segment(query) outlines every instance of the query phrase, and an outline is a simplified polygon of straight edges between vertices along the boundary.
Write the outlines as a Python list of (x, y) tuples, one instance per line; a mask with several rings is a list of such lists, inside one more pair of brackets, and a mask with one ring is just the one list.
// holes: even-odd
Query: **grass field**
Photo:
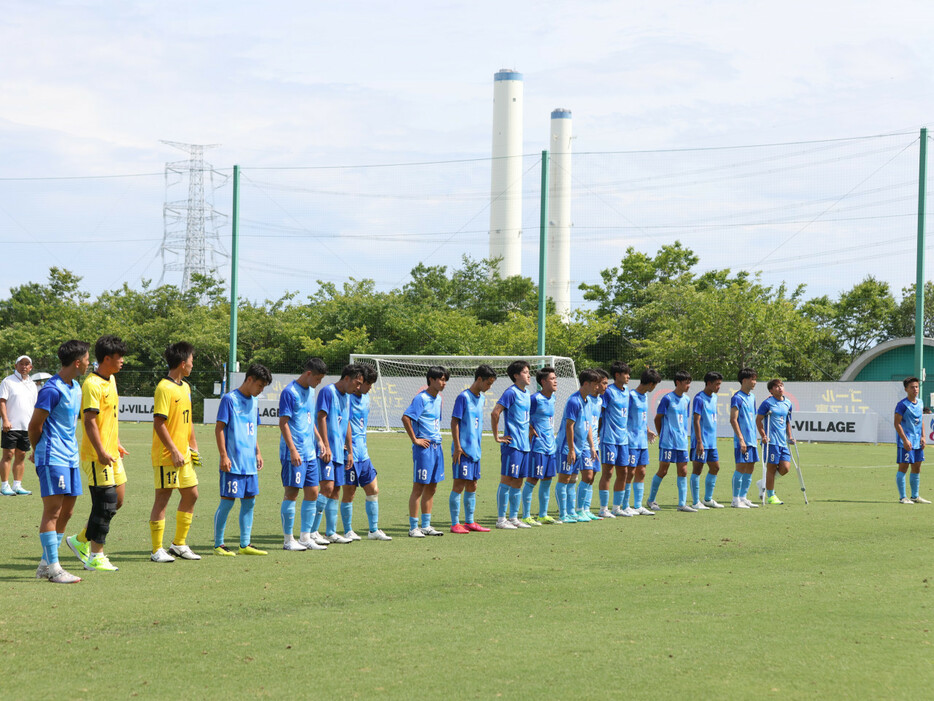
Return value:
[[(37, 529), (41, 506), (34, 472), (29, 465), (26, 484), (36, 495), (0, 499), (0, 651), (3, 661), (0, 698), (118, 698), (380, 697), (407, 698), (581, 698), (618, 693), (647, 699), (691, 696), (811, 698), (927, 698), (934, 680), (931, 607), (934, 578), (934, 506), (897, 504), (891, 446), (802, 445), (810, 506), (805, 507), (793, 475), (778, 482), (785, 506), (677, 514), (673, 473), (662, 486), (658, 516), (424, 539), (407, 539), (407, 499), (411, 484), (410, 447), (404, 434), (370, 434), (371, 456), (380, 473), (381, 526), (395, 541), (333, 545), (325, 552), (282, 552), (277, 430), (262, 427), (259, 440), (268, 466), (261, 474), (253, 541), (271, 552), (264, 558), (210, 556), (212, 514), (218, 504), (215, 449), (211, 427), (197, 427), (206, 467), (189, 544), (205, 559), (161, 565), (148, 562), (152, 481), (148, 460), (151, 426), (122, 424), (129, 479), (126, 504), (114, 520), (107, 550), (120, 572), (90, 573), (76, 586), (55, 586), (32, 579), (40, 552)], [(478, 502), (478, 520), (493, 525), (499, 456), (489, 440)], [(721, 440), (724, 465), (716, 497), (729, 503), (732, 446)], [(447, 531), (449, 481), (438, 489), (433, 524)], [(90, 499), (80, 497), (71, 533), (85, 520)], [(61, 556), (66, 568), (81, 573), (78, 561), (63, 546)], [(366, 531), (361, 495), (354, 516), (359, 531)], [(228, 543), (237, 541), (236, 511), (228, 525)], [(934, 477), (926, 477), (921, 494), (934, 495)], [(167, 524), (167, 543), (174, 528), (174, 499)]]

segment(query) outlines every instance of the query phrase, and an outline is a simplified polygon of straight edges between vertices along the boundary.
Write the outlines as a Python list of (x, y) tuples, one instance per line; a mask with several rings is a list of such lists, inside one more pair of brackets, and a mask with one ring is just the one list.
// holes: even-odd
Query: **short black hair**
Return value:
[(426, 380), (429, 384), (432, 379), (443, 379), (446, 381), (450, 379), (450, 371), (444, 366), (437, 365), (435, 366), (430, 366), (426, 372)]
[(542, 385), (542, 382), (551, 374), (556, 374), (555, 368), (548, 366), (550, 367), (544, 367), (537, 371), (536, 376), (536, 381), (538, 385)]
[(919, 378), (913, 376), (909, 377), (908, 377), (903, 380), (903, 388), (907, 388), (909, 384), (914, 383), (916, 382), (920, 384), (920, 382)]
[(610, 379), (610, 374), (605, 370), (602, 368), (598, 367), (594, 369), (600, 376), (602, 378), (606, 379)]
[(579, 373), (578, 377), (578, 381), (580, 385), (590, 382), (597, 382), (602, 378), (595, 370), (591, 369), (584, 369)]
[(752, 368), (747, 367), (739, 370), (737, 377), (737, 381), (741, 383), (746, 379), (757, 379), (758, 375), (756, 370)]
[(705, 374), (704, 379), (705, 384), (709, 384), (719, 380), (724, 379), (721, 373), (714, 371), (710, 371)]
[(77, 340), (70, 340), (61, 344), (57, 352), (57, 354), (63, 368), (71, 365), (76, 360), (82, 357), (89, 352), (90, 346), (88, 342)]
[(610, 375), (615, 379), (616, 375), (621, 374), (631, 375), (631, 369), (629, 365), (621, 361), (616, 361), (611, 364), (610, 369)]
[(302, 367), (302, 372), (309, 371), (316, 375), (325, 375), (327, 372), (327, 367), (324, 361), (318, 357), (313, 357), (306, 360)]
[(769, 381), (767, 385), (767, 389), (770, 391), (778, 384), (784, 382), (779, 378), (774, 378)]
[(167, 363), (170, 370), (174, 369), (194, 354), (194, 347), (191, 343), (184, 341), (180, 341), (167, 347), (163, 355)]
[(102, 362), (108, 356), (114, 355), (125, 356), (129, 352), (126, 343), (121, 339), (114, 335), (104, 335), (97, 340), (94, 347), (95, 353), (95, 357), (98, 363)]
[(673, 379), (675, 383), (688, 381), (687, 382), (693, 381), (691, 374), (683, 370), (678, 370), (675, 374)]
[(640, 377), (640, 384), (652, 384), (656, 385), (660, 383), (662, 379), (660, 374), (655, 369), (649, 368), (644, 370)]
[(490, 365), (484, 364), (480, 364), (476, 369), (474, 373), (474, 380), (483, 380), (497, 377), (495, 370)]
[(272, 377), (270, 372), (264, 365), (257, 363), (252, 363), (247, 369), (245, 379), (255, 378), (261, 381), (266, 385), (269, 385), (272, 381)]
[(507, 368), (507, 374), (509, 379), (515, 382), (515, 378), (525, 369), (530, 369), (530, 366), (528, 362), (524, 360), (514, 360)]
[(363, 375), (363, 370), (361, 365), (355, 363), (351, 363), (344, 366), (339, 379), (362, 377)]
[(359, 366), (362, 371), (363, 382), (372, 385), (378, 380), (379, 376), (377, 370), (373, 366), (366, 364), (360, 364)]

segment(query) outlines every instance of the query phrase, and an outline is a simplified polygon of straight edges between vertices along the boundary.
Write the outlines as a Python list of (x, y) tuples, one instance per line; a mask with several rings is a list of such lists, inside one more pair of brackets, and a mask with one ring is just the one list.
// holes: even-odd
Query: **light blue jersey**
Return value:
[[(481, 461), (481, 450), (483, 423), (483, 412), (485, 404), (485, 397), (482, 393), (478, 396), (466, 389), (457, 396), (453, 408), (452, 417), (459, 420), (459, 439), (462, 451), (469, 459), (475, 462)], [(454, 448), (452, 443), (452, 456)]]
[(630, 449), (648, 449), (648, 436), (647, 432), (648, 426), (647, 418), (648, 412), (648, 397), (634, 389), (629, 394), (629, 407), (627, 420), (628, 442)]
[(43, 423), (41, 436), (35, 449), (35, 465), (40, 466), (50, 466), (76, 468), (79, 464), (79, 447), (76, 435), (77, 419), (80, 412), (82, 395), (80, 386), (76, 379), (68, 384), (56, 373), (39, 389), (35, 408), (45, 410), (49, 415)]
[(502, 414), (505, 419), (503, 436), (512, 438), (508, 447), (527, 453), (530, 449), (529, 430), (529, 421), (531, 396), (528, 390), (520, 390), (516, 385), (512, 385), (504, 391), (497, 403), (506, 409)]
[[(289, 418), (288, 424), (293, 443), (300, 456), (306, 461), (316, 459), (316, 449), (314, 431), (315, 405), (315, 389), (310, 387), (306, 388), (301, 386), (297, 381), (293, 381), (280, 393), (278, 416)], [(280, 435), (280, 460), (284, 462), (290, 459), (289, 450), (284, 437)]]
[[(710, 395), (701, 390), (694, 398), (692, 404), (692, 413), (700, 418), (700, 436), (705, 450), (716, 449), (717, 431), (717, 413), (718, 395), (714, 393)], [(697, 442), (697, 436), (692, 436), (692, 448)]]
[(346, 447), (347, 431), (350, 414), (348, 395), (339, 391), (334, 383), (327, 386), (317, 394), (315, 415), (325, 412), (326, 416), (327, 438), (331, 450), (332, 462), (342, 464), (346, 463)]
[(574, 422), (573, 434), (572, 439), (575, 452), (578, 457), (590, 452), (591, 448), (587, 438), (589, 425), (586, 420), (587, 404), (590, 404), (590, 400), (583, 397), (579, 391), (571, 395), (567, 401), (559, 428), (557, 439), (558, 448), (563, 456), (569, 455), (569, 450), (566, 432), (566, 423), (569, 419)]
[(673, 390), (665, 395), (659, 403), (656, 414), (662, 415), (661, 430), (659, 438), (659, 445), (661, 450), (689, 450), (689, 435), (688, 431), (690, 410), (689, 399), (686, 394), (679, 397)]
[(530, 422), (536, 433), (531, 443), (531, 451), (539, 454), (552, 455), (556, 453), (557, 446), (553, 422), (555, 411), (555, 393), (550, 397), (546, 397), (540, 391), (530, 398)]
[(367, 441), (367, 430), (371, 399), (369, 393), (358, 396), (354, 394), (349, 395), (350, 407), (350, 420), (354, 462), (358, 464), (369, 459)]
[[(896, 406), (895, 413), (901, 416), (901, 425), (905, 434), (911, 443), (912, 450), (916, 450), (921, 448), (921, 440), (923, 433), (923, 410), (922, 403), (919, 398), (913, 403), (904, 398)], [(899, 448), (903, 447), (902, 441), (896, 432), (896, 443)]]
[(792, 404), (786, 397), (779, 401), (770, 395), (766, 400), (761, 403), (757, 411), (758, 415), (763, 416), (767, 429), (769, 446), (787, 447), (787, 421), (791, 419)]
[(432, 397), (428, 392), (423, 390), (415, 396), (403, 415), (409, 417), (412, 421), (416, 438), (423, 438), (437, 444), (441, 444), (441, 423), (442, 401), (441, 396)]
[(224, 431), (226, 451), (231, 462), (230, 474), (238, 475), (252, 475), (257, 474), (256, 448), (257, 444), (257, 428), (259, 424), (258, 401), (256, 397), (247, 397), (236, 388), (221, 398), (217, 414), (217, 421), (225, 424)]
[(600, 431), (599, 427), (603, 409), (603, 403), (602, 396), (598, 396), (588, 398), (587, 406), (586, 410), (588, 425), (592, 432), (592, 437), (595, 447), (599, 448), (600, 442)]
[[(756, 446), (757, 438), (757, 431), (755, 425), (755, 398), (753, 394), (747, 394), (741, 391), (737, 391), (731, 399), (731, 408), (737, 408), (737, 420), (740, 431), (747, 448)], [(740, 447), (739, 437), (734, 434), (734, 448), (738, 450)]]
[(621, 446), (629, 444), (628, 419), (630, 400), (630, 390), (626, 387), (620, 388), (611, 383), (602, 397), (603, 411), (603, 421), (600, 431), (601, 443)]

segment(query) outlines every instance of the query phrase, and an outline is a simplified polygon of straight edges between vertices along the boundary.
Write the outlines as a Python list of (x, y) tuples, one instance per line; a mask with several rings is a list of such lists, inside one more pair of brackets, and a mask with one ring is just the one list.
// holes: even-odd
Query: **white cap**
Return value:
[(29, 361), (31, 365), (33, 363), (32, 362), (31, 358), (27, 355), (20, 355), (16, 360), (14, 364), (18, 364), (21, 360), (25, 359)]

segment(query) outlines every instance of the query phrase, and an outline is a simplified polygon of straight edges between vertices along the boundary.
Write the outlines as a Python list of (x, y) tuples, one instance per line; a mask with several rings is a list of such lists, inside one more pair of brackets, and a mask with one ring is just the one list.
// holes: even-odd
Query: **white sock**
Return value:
[(10, 486), (9, 482), (7, 481), (3, 481), (1, 485), (0, 483), (0, 488), (9, 488)]
[(18, 480), (14, 480), (12, 484), (12, 486), (14, 490), (19, 489), (22, 487), (22, 483)]

